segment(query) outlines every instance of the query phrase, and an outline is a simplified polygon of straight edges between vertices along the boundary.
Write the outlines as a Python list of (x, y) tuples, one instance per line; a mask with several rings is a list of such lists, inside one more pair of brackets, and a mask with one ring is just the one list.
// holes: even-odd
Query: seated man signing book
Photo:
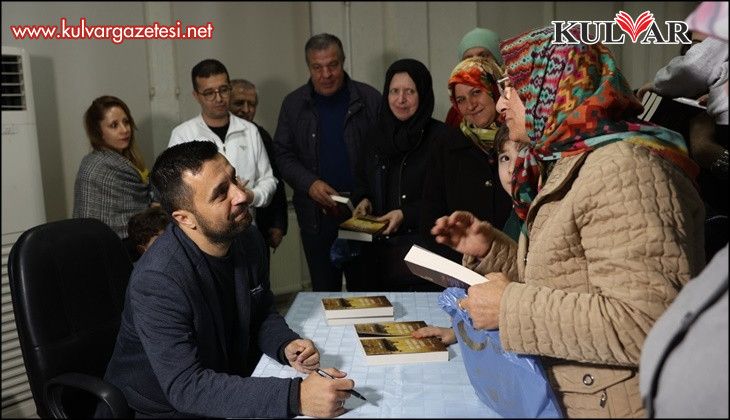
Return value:
[[(334, 417), (345, 413), (343, 405), (355, 383), (335, 368), (325, 369), (335, 380), (311, 374), (306, 378), (250, 377), (262, 353), (303, 373), (312, 373), (319, 367), (320, 355), (314, 343), (291, 330), (276, 309), (268, 278), (268, 252), (263, 238), (251, 221), (247, 198), (234, 169), (212, 141), (191, 141), (170, 147), (159, 156), (152, 170), (151, 181), (163, 208), (172, 221), (153, 246), (142, 255), (130, 278), (115, 348), (104, 378), (119, 388), (137, 417), (268, 417), (281, 418), (297, 416)], [(109, 417), (100, 404), (95, 417)]]

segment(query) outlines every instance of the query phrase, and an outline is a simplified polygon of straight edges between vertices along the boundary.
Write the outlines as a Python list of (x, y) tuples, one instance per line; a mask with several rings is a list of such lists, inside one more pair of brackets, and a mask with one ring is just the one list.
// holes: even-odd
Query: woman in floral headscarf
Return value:
[(461, 303), (479, 329), (499, 328), (502, 343), (506, 351), (540, 356), (566, 417), (644, 417), (638, 386), (639, 355), (649, 329), (675, 297), (683, 285), (703, 268), (703, 207), (693, 180), (697, 168), (688, 157), (685, 143), (679, 134), (636, 119), (642, 109), (605, 45), (554, 45), (552, 26), (519, 35), (501, 44), (507, 77), (501, 81), (502, 97), (496, 106), (509, 128), (511, 139), (529, 141), (530, 145), (520, 151), (513, 177), (513, 197), (516, 209), (524, 222), (519, 245), (468, 212), (457, 212), (438, 220), (432, 232), (439, 241), (465, 253), (464, 264), (488, 278), (488, 282), (471, 287)]
[(447, 135), (436, 142), (426, 176), (420, 224), (424, 233), (429, 239), (425, 247), (456, 262), (461, 262), (462, 255), (445, 246), (438, 244), (430, 238), (429, 232), (436, 219), (457, 210), (468, 210), (480, 219), (487, 220), (496, 226), (502, 227), (509, 217), (512, 205), (500, 184), (497, 166), (497, 154), (494, 150), (494, 137), (498, 128), (496, 122), (497, 114), (495, 105), (499, 97), (496, 81), (503, 75), (495, 60), (481, 57), (472, 57), (461, 62), (452, 71), (448, 84), (449, 95), (452, 103), (464, 117), (459, 127), (450, 127)]

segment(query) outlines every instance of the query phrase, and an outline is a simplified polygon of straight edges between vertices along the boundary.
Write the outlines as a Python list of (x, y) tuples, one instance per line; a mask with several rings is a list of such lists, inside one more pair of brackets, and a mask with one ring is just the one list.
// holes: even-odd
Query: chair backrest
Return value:
[[(121, 240), (110, 227), (97, 219), (69, 219), (39, 225), (24, 232), (12, 247), (8, 262), (8, 273), (14, 312), (23, 358), (39, 417), (49, 417), (49, 411), (43, 397), (43, 387), (48, 380), (62, 373), (77, 372), (99, 377), (103, 377), (114, 347), (119, 327), (126, 289), (133, 266)], [(96, 405), (96, 400), (87, 396), (71, 395), (78, 416), (91, 416)]]

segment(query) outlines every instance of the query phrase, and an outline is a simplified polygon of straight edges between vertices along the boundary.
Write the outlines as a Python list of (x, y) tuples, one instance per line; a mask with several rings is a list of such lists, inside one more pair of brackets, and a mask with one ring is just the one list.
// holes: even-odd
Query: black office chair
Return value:
[(11, 249), (8, 262), (9, 281), (16, 324), (26, 370), (38, 415), (42, 418), (59, 418), (92, 417), (99, 398), (107, 404), (113, 416), (120, 418), (133, 416), (124, 396), (119, 389), (102, 379), (113, 350), (119, 328), (125, 293), (133, 265), (120, 239), (110, 227), (97, 219), (69, 219), (39, 225), (24, 232)]

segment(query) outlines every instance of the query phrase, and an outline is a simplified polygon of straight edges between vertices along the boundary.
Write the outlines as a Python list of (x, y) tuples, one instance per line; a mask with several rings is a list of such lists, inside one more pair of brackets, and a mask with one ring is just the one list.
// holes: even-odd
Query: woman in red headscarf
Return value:
[(420, 225), (424, 234), (431, 240), (424, 245), (431, 250), (460, 264), (463, 255), (430, 239), (429, 231), (437, 219), (456, 210), (468, 210), (476, 216), (501, 228), (510, 216), (512, 204), (510, 198), (504, 192), (498, 176), (497, 153), (494, 148), (494, 139), (498, 128), (496, 106), (499, 95), (496, 81), (502, 77), (502, 71), (494, 59), (477, 56), (464, 60), (455, 67), (449, 79), (448, 88), (451, 102), (463, 117), (458, 127), (451, 127), (446, 135), (435, 142), (425, 176)]
[(511, 140), (530, 142), (519, 154), (512, 182), (514, 206), (523, 222), (519, 245), (469, 212), (456, 212), (437, 221), (432, 231), (438, 241), (466, 254), (463, 264), (486, 276), (489, 281), (470, 288), (460, 305), (467, 310), (477, 329), (499, 329), (502, 345), (506, 351), (539, 356), (567, 417), (644, 417), (638, 385), (638, 366), (641, 349), (649, 329), (689, 279), (699, 273), (704, 264), (703, 237), (704, 209), (693, 180), (698, 169), (688, 157), (686, 145), (679, 134), (636, 119), (642, 108), (608, 50), (603, 44), (553, 45), (553, 27), (523, 33), (502, 43), (507, 77), (500, 80), (502, 95), (496, 106), (508, 126)]

